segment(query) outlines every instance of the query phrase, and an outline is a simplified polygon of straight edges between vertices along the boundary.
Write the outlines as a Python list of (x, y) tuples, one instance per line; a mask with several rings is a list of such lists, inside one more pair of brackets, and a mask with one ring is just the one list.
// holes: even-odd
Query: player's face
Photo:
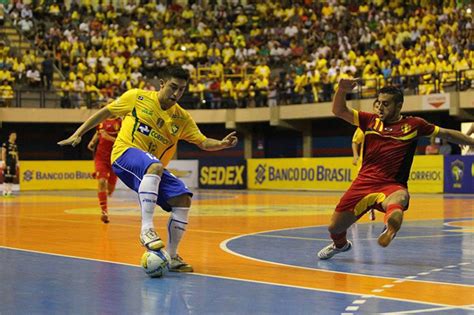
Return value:
[(161, 80), (160, 85), (159, 97), (160, 103), (168, 107), (173, 106), (182, 96), (186, 89), (187, 81), (182, 79), (176, 78), (171, 78), (167, 80)]
[(15, 142), (17, 138), (17, 134), (16, 133), (12, 133), (11, 135), (10, 133), (10, 142)]
[(394, 99), (394, 95), (386, 94), (380, 94), (375, 102), (373, 107), (374, 113), (378, 115), (382, 121), (387, 122), (395, 121), (399, 119), (400, 112), (401, 108), (400, 105), (395, 103)]

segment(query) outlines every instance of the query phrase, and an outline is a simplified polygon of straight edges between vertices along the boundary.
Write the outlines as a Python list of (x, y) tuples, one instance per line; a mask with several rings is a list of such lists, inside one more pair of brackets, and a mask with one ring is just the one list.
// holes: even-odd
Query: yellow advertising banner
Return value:
[(97, 181), (93, 178), (94, 166), (94, 161), (21, 161), (20, 178), (20, 190), (70, 190), (93, 189), (97, 188)]
[(352, 158), (346, 157), (340, 157), (336, 158), (300, 158), (278, 159), (249, 159), (247, 168), (248, 172), (248, 189), (254, 189), (311, 190), (346, 190), (354, 179), (357, 173), (357, 167), (352, 165)]
[[(249, 159), (247, 166), (248, 189), (255, 189), (298, 190), (317, 190), (342, 191), (347, 190), (354, 179), (356, 178), (358, 171), (357, 167), (352, 165), (352, 157), (338, 157), (336, 158), (300, 158), (278, 159)], [(408, 183), (410, 192), (425, 193), (443, 193), (443, 156), (415, 156)]]
[(433, 155), (431, 156), (415, 156), (412, 166), (408, 183), (409, 193), (442, 193), (444, 190), (444, 155)]

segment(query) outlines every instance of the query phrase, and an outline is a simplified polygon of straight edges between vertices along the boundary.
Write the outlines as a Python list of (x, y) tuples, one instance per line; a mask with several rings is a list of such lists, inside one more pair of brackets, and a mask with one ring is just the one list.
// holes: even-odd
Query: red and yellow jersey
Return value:
[(417, 144), (417, 138), (425, 136), (436, 136), (440, 128), (418, 117), (404, 116), (399, 121), (391, 123), (384, 123), (377, 115), (365, 112), (359, 112), (354, 110), (354, 125), (358, 126), (364, 133), (363, 161), (362, 166), (356, 181), (369, 181), (373, 183), (381, 182), (386, 183), (397, 183), (407, 186), (407, 183)]
[(150, 153), (159, 158), (165, 168), (173, 156), (179, 140), (184, 140), (191, 143), (198, 144), (202, 143), (206, 138), (200, 131), (195, 122), (187, 111), (177, 104), (166, 110), (161, 108), (158, 98), (158, 92), (138, 89), (134, 89), (126, 92), (116, 100), (107, 106), (108, 110), (114, 115), (124, 117), (121, 128), (113, 148), (111, 160), (113, 162), (125, 152), (129, 147), (134, 147)]
[(99, 140), (96, 151), (95, 156), (101, 158), (105, 160), (110, 160), (110, 157), (112, 150), (114, 142), (107, 139), (103, 136), (103, 131), (112, 137), (116, 138), (121, 127), (121, 118), (114, 118), (112, 119), (107, 119), (105, 120), (97, 126), (96, 130), (99, 136)]

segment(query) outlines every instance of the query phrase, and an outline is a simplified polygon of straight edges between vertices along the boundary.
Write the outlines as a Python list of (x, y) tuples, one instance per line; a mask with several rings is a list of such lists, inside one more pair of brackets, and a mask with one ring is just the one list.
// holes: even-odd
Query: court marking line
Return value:
[(412, 314), (420, 313), (430, 311), (430, 312), (435, 311), (451, 310), (456, 309), (460, 309), (472, 311), (472, 305), (464, 305), (466, 306), (458, 307), (447, 307), (435, 308), (420, 310), (403, 311), (399, 312), (392, 312), (380, 313), (380, 315), (385, 315)]
[[(290, 285), (265, 281), (247, 279), (230, 277), (198, 273), (194, 273), (181, 274), (184, 276), (194, 276), (209, 277), (213, 278), (254, 283), (267, 285), (300, 289), (321, 292), (325, 292), (341, 294), (350, 296), (357, 295), (357, 294), (344, 291), (314, 288), (294, 285)], [(99, 259), (52, 253), (25, 249), (0, 245), (0, 248), (16, 251), (39, 254), (47, 256), (47, 255), (72, 259), (107, 263), (137, 268), (141, 268), (141, 266), (127, 263), (103, 260)], [(441, 303), (434, 303), (422, 301), (417, 301), (398, 298), (369, 295), (371, 296), (361, 295), (361, 297), (369, 297), (384, 300), (390, 300), (411, 303), (439, 306), (448, 308), (452, 308), (453, 306)]]
[[(397, 278), (381, 276), (376, 276), (367, 274), (353, 273), (349, 272), (335, 271), (324, 269), (304, 267), (305, 266), (292, 265), (269, 261), (252, 257), (238, 253), (232, 250), (227, 247), (227, 243), (228, 243), (234, 240), (248, 236), (252, 236), (256, 234), (262, 233), (266, 233), (280, 231), (291, 230), (296, 228), (286, 228), (284, 229), (280, 229), (244, 234), (227, 239), (221, 242), (219, 246), (222, 250), (230, 254), (249, 260), (257, 261), (263, 263), (289, 267), (306, 270), (317, 271), (329, 273), (335, 273), (340, 274), (362, 276), (374, 278), (378, 279), (401, 280)], [(442, 282), (423, 280), (419, 280), (411, 280), (416, 282), (429, 283), (443, 285), (449, 284), (449, 285), (473, 288), (474, 286), (470, 285), (454, 283), (446, 282)], [(325, 225), (320, 225), (316, 226), (307, 226), (310, 227), (316, 227), (327, 226)], [(306, 227), (300, 227), (303, 228), (308, 228)]]
[[(446, 269), (450, 269), (458, 267), (459, 268), (463, 267), (463, 266), (471, 264), (472, 263), (466, 262), (462, 262), (464, 263), (459, 263), (456, 265), (449, 265), (442, 268), (439, 268), (435, 271), (439, 272), (440, 271), (445, 271)], [(392, 288), (396, 285), (394, 284), (387, 284), (380, 287), (382, 288), (372, 290), (371, 292), (378, 293), (385, 291), (385, 289)], [(405, 279), (414, 279), (418, 277), (419, 276), (423, 276), (428, 275), (432, 272), (421, 272), (414, 276), (406, 276)], [(359, 307), (356, 309), (353, 307), (360, 304), (360, 300), (354, 300), (351, 305), (350, 305), (345, 309), (348, 310), (357, 310)], [(392, 314), (398, 314), (417, 313), (421, 311), (419, 310), (415, 310), (413, 311), (389, 313)], [(393, 281), (393, 283), (401, 283), (405, 281), (403, 281), (395, 280), (397, 281)], [(451, 308), (441, 308), (440, 310), (453, 309)], [(453, 307), (456, 308), (464, 308), (462, 307)], [(428, 310), (423, 310), (423, 312), (427, 311)]]

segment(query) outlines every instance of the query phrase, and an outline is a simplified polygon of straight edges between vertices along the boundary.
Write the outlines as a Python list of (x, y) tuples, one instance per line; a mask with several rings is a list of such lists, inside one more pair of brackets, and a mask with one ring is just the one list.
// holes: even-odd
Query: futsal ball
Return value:
[(161, 250), (153, 251), (149, 250), (145, 252), (142, 256), (141, 261), (141, 265), (147, 275), (153, 278), (157, 278), (163, 276), (169, 268), (169, 262), (171, 259), (168, 253), (163, 249), (159, 249)]

